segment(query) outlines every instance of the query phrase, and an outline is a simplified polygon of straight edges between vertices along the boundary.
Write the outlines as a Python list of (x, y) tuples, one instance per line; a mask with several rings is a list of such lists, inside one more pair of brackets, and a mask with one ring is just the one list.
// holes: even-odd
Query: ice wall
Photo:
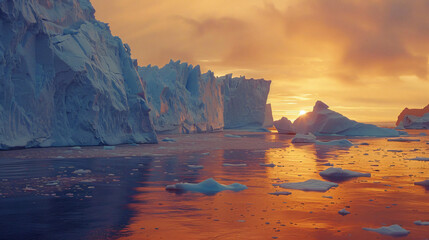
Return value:
[[(424, 124), (425, 120), (427, 122), (427, 117), (423, 117), (429, 113), (429, 105), (427, 105), (427, 106), (421, 109), (412, 109), (406, 108), (402, 111), (398, 117), (396, 124), (399, 128), (420, 128), (418, 129), (424, 128)], [(429, 123), (425, 123), (427, 124), (429, 128)]]
[(412, 115), (405, 115), (405, 116), (400, 123), (397, 128), (398, 129), (429, 129), (429, 113), (426, 113), (426, 114), (420, 117)]
[(111, 35), (108, 25), (97, 21), (94, 16), (95, 11), (88, 0), (0, 0), (0, 149), (23, 147), (116, 144), (131, 142), (148, 143), (156, 143), (156, 136), (149, 118), (149, 109), (145, 99), (144, 90), (136, 69), (136, 63), (131, 60), (129, 47), (123, 44), (120, 39)]
[(267, 99), (270, 89), (271, 81), (260, 79), (257, 80), (253, 79), (246, 79), (245, 77), (233, 78), (231, 73), (223, 77), (217, 78), (222, 87), (222, 94), (224, 97), (224, 125), (225, 129), (254, 129), (263, 127), (265, 118), (266, 106)]
[(212, 72), (202, 74), (199, 66), (194, 67), (185, 63), (170, 61), (170, 63), (161, 68), (155, 66), (139, 67), (139, 73), (147, 89), (147, 97), (152, 109), (150, 115), (157, 132), (166, 133), (184, 133), (207, 132), (217, 130), (223, 128), (223, 99), (220, 86), (217, 81)]
[(265, 117), (263, 127), (268, 128), (273, 127), (274, 123), (272, 112), (272, 108), (271, 104), (266, 104), (265, 113)]

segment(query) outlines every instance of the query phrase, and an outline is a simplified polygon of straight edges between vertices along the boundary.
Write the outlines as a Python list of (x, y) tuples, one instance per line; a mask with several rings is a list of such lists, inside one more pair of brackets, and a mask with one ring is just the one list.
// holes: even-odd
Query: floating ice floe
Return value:
[(407, 159), (404, 160), (408, 160), (423, 161), (429, 161), (429, 158), (421, 157), (417, 157), (413, 158)]
[(397, 142), (420, 142), (420, 139), (404, 138), (391, 138), (393, 139), (388, 139), (388, 141)]
[(425, 180), (420, 182), (416, 182), (413, 184), (426, 187), (429, 187), (429, 180)]
[(172, 190), (198, 192), (206, 194), (213, 194), (222, 191), (227, 190), (236, 191), (234, 192), (241, 191), (247, 189), (247, 186), (243, 185), (244, 184), (235, 183), (228, 185), (221, 184), (216, 181), (212, 178), (210, 178), (202, 182), (196, 184), (192, 183), (179, 183), (172, 185), (168, 185), (166, 186), (166, 190)]
[(168, 137), (165, 138), (161, 141), (166, 142), (176, 142), (176, 140)]
[(380, 234), (397, 237), (405, 236), (409, 234), (410, 232), (407, 230), (396, 224), (386, 227), (382, 227), (374, 229), (375, 228), (363, 228), (363, 230), (376, 232)]
[(284, 195), (288, 195), (293, 194), (291, 192), (283, 191), (279, 191), (270, 193), (268, 194), (272, 195), (277, 195), (275, 196)]
[(312, 179), (302, 182), (296, 182), (277, 184), (273, 184), (273, 186), (278, 186), (287, 189), (293, 189), (307, 191), (314, 191), (325, 192), (329, 190), (330, 188), (339, 186), (338, 185), (338, 184), (330, 182)]
[(76, 174), (87, 174), (91, 173), (91, 170), (87, 169), (89, 170), (79, 169), (74, 171), (71, 173)]
[(337, 146), (350, 147), (354, 145), (353, 143), (346, 139), (341, 139), (339, 140), (334, 140), (326, 142), (318, 141), (315, 142), (316, 145), (322, 145), (333, 146)]
[(315, 135), (330, 135), (353, 136), (385, 137), (399, 137), (401, 133), (393, 129), (381, 128), (374, 125), (359, 123), (329, 109), (329, 106), (320, 101), (317, 101), (312, 111), (300, 117), (294, 121), (293, 126), (297, 133), (312, 133)]
[(191, 169), (203, 169), (204, 167), (205, 166), (199, 165), (186, 165)]
[(299, 134), (299, 133), (292, 139), (292, 143), (314, 143), (316, 142), (316, 138), (312, 133), (306, 134)]
[(76, 150), (78, 150), (83, 149), (79, 146), (73, 146), (75, 147), (71, 147), (71, 149)]
[(282, 117), (280, 120), (274, 121), (274, 125), (278, 132), (278, 133), (283, 134), (291, 134), (295, 133), (295, 131), (293, 127), (292, 122), (285, 117)]
[(267, 164), (263, 163), (258, 164), (261, 166), (270, 167), (276, 167), (276, 165), (272, 163)]
[(348, 211), (344, 208), (339, 211), (338, 212), (340, 215), (344, 216), (350, 214), (350, 212)]
[(228, 167), (245, 167), (248, 165), (246, 164), (234, 164), (224, 163), (223, 166)]
[(369, 177), (372, 175), (369, 173), (362, 173), (349, 170), (341, 169), (343, 168), (337, 168), (331, 167), (319, 173), (321, 177), (334, 180), (340, 180), (357, 177)]
[(423, 132), (418, 135), (420, 136), (427, 136), (427, 134)]
[(415, 225), (424, 226), (429, 226), (429, 222), (425, 222), (418, 220), (420, 221), (415, 221), (414, 223)]
[(103, 149), (106, 150), (115, 150), (116, 147), (114, 146), (104, 146)]
[(223, 135), (226, 137), (233, 138), (240, 138), (242, 137), (238, 135), (228, 134)]

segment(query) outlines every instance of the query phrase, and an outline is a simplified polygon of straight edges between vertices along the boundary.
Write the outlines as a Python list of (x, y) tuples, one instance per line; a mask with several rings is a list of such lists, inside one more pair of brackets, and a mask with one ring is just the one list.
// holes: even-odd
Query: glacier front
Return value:
[(97, 21), (94, 16), (94, 10), (89, 0), (64, 0), (60, 1), (44, 0), (1, 0), (0, 6), (0, 150), (18, 147), (35, 147), (106, 144), (111, 145), (131, 142), (144, 143), (157, 143), (156, 135), (149, 117), (149, 108), (145, 99), (145, 92), (136, 69), (137, 63), (130, 58), (130, 48), (117, 37), (113, 37), (107, 24)]

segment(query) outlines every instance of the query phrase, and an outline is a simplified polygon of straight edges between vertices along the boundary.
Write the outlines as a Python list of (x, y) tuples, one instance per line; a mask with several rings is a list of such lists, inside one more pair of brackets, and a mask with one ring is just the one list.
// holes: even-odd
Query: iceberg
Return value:
[(426, 222), (418, 220), (419, 221), (414, 221), (415, 226), (416, 225), (423, 226), (429, 226), (429, 222), (427, 220)]
[(363, 230), (376, 232), (380, 234), (385, 235), (396, 237), (399, 237), (408, 235), (410, 232), (407, 230), (396, 224), (386, 227), (382, 227), (374, 229), (375, 228), (363, 228)]
[[(399, 115), (396, 124), (396, 126), (399, 126), (401, 122), (405, 122), (404, 121), (407, 116), (422, 117), (426, 114), (429, 113), (429, 103), (427, 106), (421, 109), (413, 109), (405, 108)], [(403, 127), (405, 127), (404, 125)]]
[(191, 133), (210, 132), (224, 129), (261, 129), (272, 124), (272, 113), (270, 104), (266, 104), (271, 82), (262, 79), (256, 80), (243, 77), (233, 78), (231, 74), (221, 77), (215, 77), (213, 72), (201, 73), (200, 66), (194, 66), (178, 61), (172, 61), (161, 68), (150, 65), (138, 68), (139, 75), (146, 87), (148, 103), (151, 109), (150, 117), (158, 133)]
[(274, 125), (278, 132), (278, 133), (283, 134), (294, 134), (295, 132), (292, 122), (285, 117), (282, 117), (280, 120), (274, 121)]
[(231, 73), (218, 79), (218, 81), (221, 85), (221, 90), (223, 97), (224, 115), (224, 129), (249, 129), (258, 130), (263, 128), (266, 112), (266, 103), (270, 89), (271, 81), (260, 79), (246, 79), (245, 77), (233, 78)]
[(419, 116), (407, 115), (403, 118), (403, 120), (398, 124), (397, 128), (400, 129), (429, 129), (429, 113), (427, 113), (420, 117)]
[(166, 190), (175, 191), (186, 191), (197, 192), (209, 195), (217, 193), (223, 191), (228, 190), (237, 192), (240, 191), (247, 189), (247, 186), (238, 183), (234, 183), (229, 185), (224, 185), (219, 183), (212, 178), (211, 178), (197, 184), (189, 183), (179, 183), (172, 185), (168, 185), (166, 186)]
[(350, 212), (348, 211), (344, 208), (339, 211), (338, 212), (340, 215), (344, 216), (350, 214)]
[(312, 179), (302, 182), (283, 183), (281, 184), (273, 184), (273, 186), (279, 186), (286, 189), (294, 189), (306, 191), (314, 191), (325, 192), (329, 190), (330, 188), (339, 186), (338, 185), (338, 184), (330, 182), (323, 181), (319, 180)]
[(429, 180), (425, 180), (420, 182), (416, 182), (413, 184), (426, 187), (429, 187)]
[(330, 135), (353, 136), (383, 137), (399, 137), (401, 133), (393, 129), (381, 128), (371, 124), (365, 124), (354, 121), (334, 111), (330, 110), (328, 105), (318, 100), (313, 108), (313, 111), (301, 116), (293, 122), (293, 126), (297, 133), (305, 134), (307, 133), (311, 133), (315, 135)]
[(136, 70), (137, 62), (132, 60), (129, 46), (123, 43), (119, 37), (113, 37), (107, 24), (97, 21), (94, 15), (95, 11), (89, 0), (40, 1), (36, 0), (0, 1), (0, 149), (23, 147), (73, 146), (98, 145), (115, 145), (123, 143), (157, 143), (156, 135), (149, 117), (150, 108), (147, 103), (145, 89)]
[(353, 143), (346, 139), (340, 139), (338, 140), (334, 140), (326, 142), (320, 141), (315, 141), (316, 145), (333, 146), (350, 147), (354, 145)]
[(343, 180), (356, 177), (369, 177), (372, 175), (369, 173), (362, 173), (344, 169), (332, 167), (320, 172), (319, 175), (326, 179), (333, 180)]
[(224, 116), (223, 97), (221, 94), (221, 86), (215, 76), (211, 71), (202, 74), (199, 66), (194, 66), (178, 61), (175, 62), (171, 60), (168, 64), (161, 68), (154, 66), (139, 67), (138, 72), (147, 89), (147, 98), (151, 108), (150, 117), (154, 124), (156, 131), (160, 133), (191, 133), (208, 132), (223, 129), (224, 125)]
[(264, 128), (268, 128), (273, 127), (273, 121), (272, 108), (271, 104), (266, 104), (265, 113), (265, 117), (263, 125)]

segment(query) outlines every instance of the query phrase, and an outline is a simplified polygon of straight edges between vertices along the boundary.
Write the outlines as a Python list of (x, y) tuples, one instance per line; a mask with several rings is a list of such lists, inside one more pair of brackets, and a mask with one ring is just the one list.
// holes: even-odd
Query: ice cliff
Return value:
[(395, 137), (400, 136), (401, 133), (393, 129), (381, 128), (374, 125), (361, 123), (351, 120), (344, 116), (334, 111), (330, 110), (328, 105), (318, 100), (313, 108), (313, 111), (301, 116), (293, 122), (293, 126), (297, 133), (312, 133), (315, 135), (331, 135), (354, 136), (384, 137)]
[(150, 114), (152, 120), (156, 128), (157, 132), (166, 133), (188, 133), (214, 131), (223, 128), (223, 97), (221, 94), (221, 88), (212, 72), (202, 74), (199, 66), (194, 67), (185, 63), (169, 61), (171, 62), (162, 68), (155, 66), (139, 67), (139, 73), (143, 81), (146, 85), (148, 95), (147, 97), (152, 110)]
[(96, 20), (94, 16), (95, 11), (88, 0), (0, 0), (0, 149), (19, 147), (114, 144), (131, 142), (152, 143), (157, 141), (153, 126), (149, 118), (149, 108), (146, 102), (143, 86), (136, 70), (136, 63), (131, 60), (129, 47), (117, 37), (113, 37), (107, 25)]
[(271, 81), (260, 79), (245, 79), (245, 77), (233, 78), (231, 74), (230, 74), (218, 79), (222, 87), (222, 94), (224, 97), (224, 125), (225, 129), (253, 129), (262, 128), (264, 124), (267, 98), (270, 90)]
[(171, 61), (161, 69), (156, 66), (139, 67), (139, 73), (147, 89), (147, 98), (152, 110), (150, 115), (157, 132), (164, 133), (184, 133), (207, 132), (226, 128), (231, 129), (261, 129), (272, 120), (271, 106), (266, 106), (271, 81), (248, 79), (243, 77), (235, 78), (230, 75), (216, 78), (211, 71), (202, 74), (199, 66), (194, 67), (185, 63)]
[(402, 111), (398, 117), (397, 123), (398, 129), (429, 129), (429, 105), (428, 105), (422, 109), (410, 109), (406, 108)]

